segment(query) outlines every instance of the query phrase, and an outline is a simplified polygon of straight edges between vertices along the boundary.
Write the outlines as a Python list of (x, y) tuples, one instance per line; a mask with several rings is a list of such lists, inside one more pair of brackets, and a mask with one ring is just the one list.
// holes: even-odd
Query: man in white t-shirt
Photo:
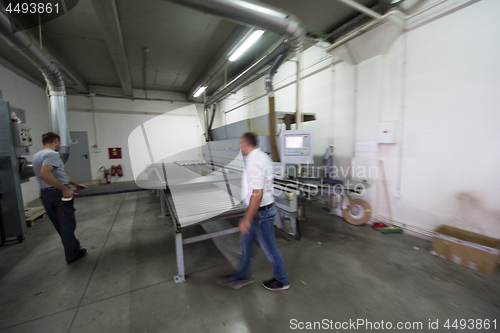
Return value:
[(282, 257), (276, 242), (274, 230), (274, 222), (277, 211), (274, 204), (273, 187), (273, 163), (269, 156), (257, 147), (257, 139), (254, 133), (249, 132), (242, 135), (240, 139), (240, 148), (245, 158), (245, 168), (242, 179), (242, 196), (243, 202), (247, 207), (244, 217), (239, 221), (239, 228), (241, 232), (240, 242), (241, 248), (238, 269), (231, 275), (218, 278), (217, 283), (237, 289), (254, 282), (247, 277), (252, 257), (253, 243), (256, 236), (262, 249), (273, 266), (274, 278), (263, 282), (263, 286), (269, 290), (284, 290), (289, 288), (288, 274)]

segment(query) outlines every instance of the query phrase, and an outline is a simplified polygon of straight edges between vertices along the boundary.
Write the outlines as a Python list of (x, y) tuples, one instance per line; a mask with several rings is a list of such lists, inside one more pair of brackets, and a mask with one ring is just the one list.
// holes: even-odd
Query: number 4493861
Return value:
[(57, 3), (53, 4), (49, 2), (50, 3), (37, 3), (33, 2), (25, 3), (18, 3), (14, 5), (11, 1), (8, 5), (5, 10), (9, 13), (19, 13), (28, 14), (26, 13), (35, 14), (45, 14), (58, 13), (59, 9), (59, 4)]
[(488, 329), (492, 328), (496, 330), (497, 326), (497, 320), (481, 319), (467, 319), (469, 320), (463, 319), (456, 319), (452, 322), (449, 318), (444, 325), (445, 328), (450, 329), (452, 328), (457, 329), (478, 329), (476, 330), (484, 329), (488, 330)]

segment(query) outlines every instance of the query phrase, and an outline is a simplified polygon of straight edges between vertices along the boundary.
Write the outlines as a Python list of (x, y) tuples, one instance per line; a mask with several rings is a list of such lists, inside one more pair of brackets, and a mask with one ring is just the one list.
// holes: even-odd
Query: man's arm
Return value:
[(70, 183), (71, 184), (77, 187), (78, 188), (86, 188), (88, 187), (84, 185), (79, 183), (73, 179), (67, 174), (66, 175), (66, 176), (68, 179)]
[(249, 204), (244, 216), (240, 221), (238, 227), (242, 233), (247, 233), (250, 228), (252, 220), (255, 215), (260, 207), (260, 204), (262, 200), (263, 194), (263, 189), (254, 189), (251, 196)]
[(42, 180), (53, 187), (62, 191), (65, 198), (72, 198), (76, 193), (74, 192), (59, 181), (56, 179), (52, 172), (54, 168), (54, 166), (50, 165), (43, 165), (42, 167), (39, 175)]

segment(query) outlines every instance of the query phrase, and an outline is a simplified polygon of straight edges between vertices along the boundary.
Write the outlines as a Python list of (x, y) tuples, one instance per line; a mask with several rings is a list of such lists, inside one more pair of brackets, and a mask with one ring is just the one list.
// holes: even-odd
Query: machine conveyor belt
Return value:
[(191, 186), (180, 188), (171, 189), (166, 195), (169, 208), (180, 228), (182, 228), (212, 220), (215, 216), (219, 219), (229, 215), (242, 214), (246, 208), (235, 200), (231, 201), (231, 198), (227, 192), (217, 187), (210, 184), (203, 185)]

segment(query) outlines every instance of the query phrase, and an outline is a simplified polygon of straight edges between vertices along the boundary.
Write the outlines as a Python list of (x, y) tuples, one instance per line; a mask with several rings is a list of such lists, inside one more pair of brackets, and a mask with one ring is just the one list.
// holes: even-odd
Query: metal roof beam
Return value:
[(91, 0), (103, 34), (111, 56), (124, 93), (126, 96), (133, 96), (131, 74), (124, 46), (118, 13), (115, 0)]

